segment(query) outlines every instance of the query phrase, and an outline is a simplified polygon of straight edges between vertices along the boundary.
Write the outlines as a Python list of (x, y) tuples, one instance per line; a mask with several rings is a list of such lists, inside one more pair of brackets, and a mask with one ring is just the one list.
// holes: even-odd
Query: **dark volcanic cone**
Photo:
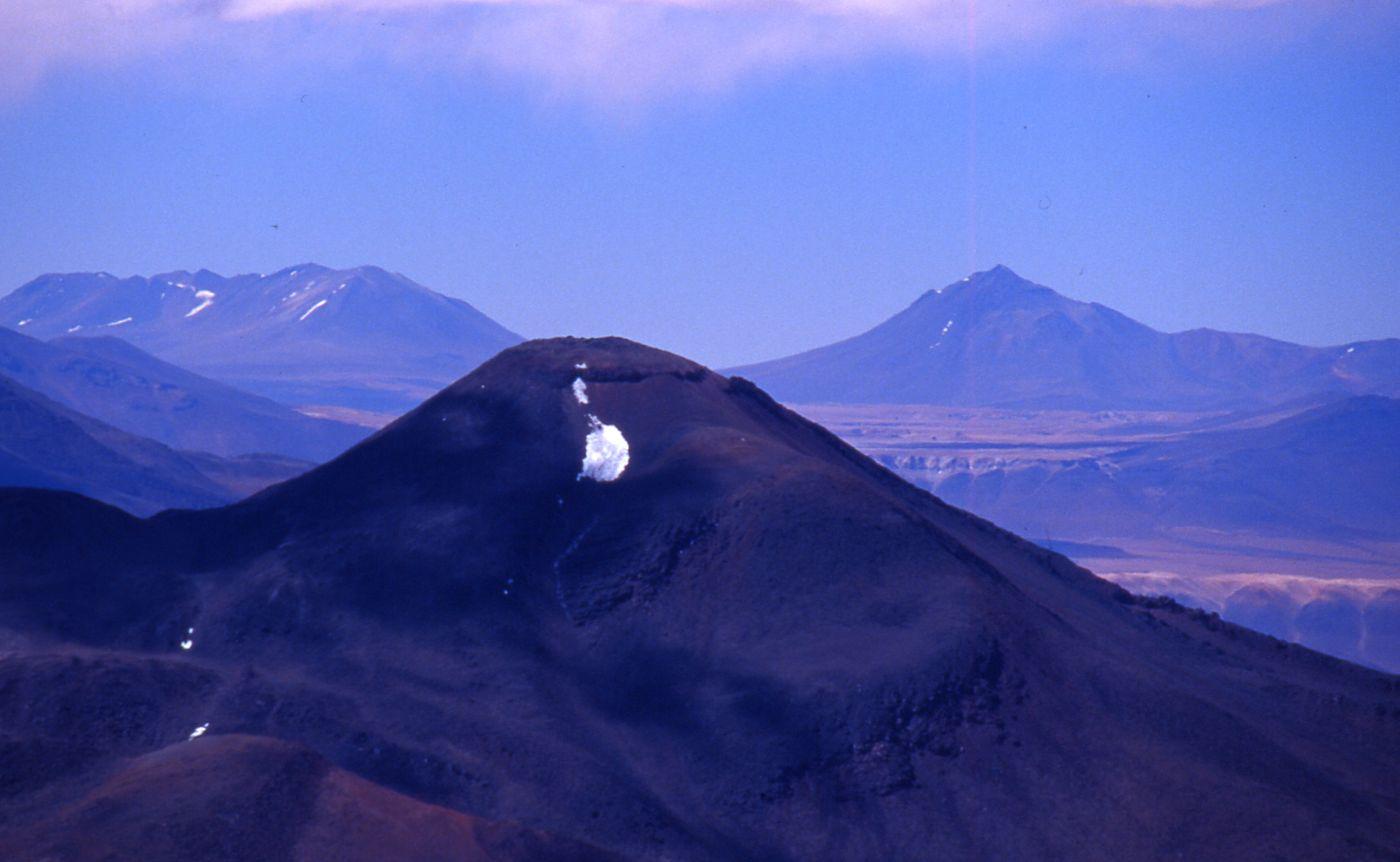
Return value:
[[(0, 815), (15, 835), (40, 835), (56, 821), (103, 836), (100, 819), (55, 820), (58, 811), (83, 810), (124, 758), (239, 734), (293, 742), (389, 792), (641, 859), (1385, 859), (1400, 853), (1400, 682), (1164, 603), (1139, 601), (1079, 568), (907, 485), (746, 383), (628, 341), (558, 339), (513, 347), (336, 461), (233, 507), (135, 520), (74, 496), (8, 491), (0, 502), (0, 613), (12, 650), (0, 665), (0, 724), (11, 781)], [(132, 818), (166, 816), (154, 802), (130, 808)]]

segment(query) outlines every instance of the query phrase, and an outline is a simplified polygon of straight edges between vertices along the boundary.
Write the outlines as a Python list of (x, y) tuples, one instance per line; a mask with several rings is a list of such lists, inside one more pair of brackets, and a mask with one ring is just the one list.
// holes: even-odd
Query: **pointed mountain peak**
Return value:
[(1024, 278), (1005, 265), (998, 265), (990, 269), (974, 273), (940, 289), (927, 291), (914, 306), (930, 299), (939, 304), (949, 300), (958, 300), (960, 304), (971, 301), (978, 310), (989, 311), (1008, 306), (1019, 306), (1027, 304), (1042, 305), (1049, 303), (1073, 303), (1074, 301), (1049, 288)]
[(976, 272), (944, 288), (943, 291), (971, 288), (979, 290), (993, 289), (1010, 290), (1050, 290), (1023, 277), (1005, 265), (999, 264), (990, 269)]
[(984, 278), (1010, 278), (1019, 281), (1026, 281), (1024, 279), (1007, 266), (1003, 264), (997, 264), (990, 269), (977, 273), (976, 276)]
[(990, 269), (976, 272), (943, 287), (928, 290), (906, 310), (939, 308), (948, 301), (955, 300), (961, 305), (971, 302), (977, 310), (992, 311), (1000, 307), (1020, 305), (1026, 303), (1075, 302), (1050, 288), (1024, 278), (1005, 265), (998, 265)]

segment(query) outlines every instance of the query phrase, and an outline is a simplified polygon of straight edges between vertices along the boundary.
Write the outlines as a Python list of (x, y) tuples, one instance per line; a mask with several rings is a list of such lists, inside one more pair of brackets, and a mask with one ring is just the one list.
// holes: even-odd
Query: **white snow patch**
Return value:
[(82, 325), (76, 325), (71, 327), (66, 330), (69, 333), (77, 332), (83, 328)]
[(325, 305), (326, 305), (328, 300), (324, 299), (321, 299), (313, 305), (305, 312), (300, 316), (299, 321), (303, 321), (313, 313)]
[(188, 739), (191, 740), (195, 739), (203, 735), (208, 729), (210, 725), (207, 722), (194, 729), (194, 731), (190, 734)]
[(200, 290), (195, 292), (195, 298), (201, 301), (199, 304), (185, 314), (185, 318), (190, 318), (200, 313), (213, 304), (216, 295), (213, 291), (205, 290)]
[(602, 482), (611, 482), (620, 477), (628, 465), (630, 458), (630, 445), (618, 427), (601, 422), (595, 415), (589, 414), (591, 429), (586, 438), (585, 453), (578, 479), (589, 478)]
[(1354, 347), (1350, 347), (1345, 351), (1347, 355), (1348, 354), (1354, 353), (1356, 348)]
[(188, 637), (180, 643), (180, 648), (186, 651), (191, 650), (194, 644), (192, 637), (195, 629), (191, 626), (187, 631)]
[(586, 362), (579, 362), (574, 364), (574, 368), (578, 370), (585, 370), (589, 367)]
[(18, 326), (22, 327), (32, 322), (32, 319), (25, 319), (18, 322)]
[(103, 325), (106, 327), (113, 327), (123, 325), (133, 321), (133, 317), (128, 317), (113, 321)]
[(572, 389), (574, 396), (580, 405), (586, 405), (590, 402), (586, 390), (586, 383), (581, 377), (575, 379), (572, 385)]
[(940, 338), (947, 335), (947, 334), (954, 325), (954, 321), (950, 319), (945, 325), (942, 329), (940, 333)]

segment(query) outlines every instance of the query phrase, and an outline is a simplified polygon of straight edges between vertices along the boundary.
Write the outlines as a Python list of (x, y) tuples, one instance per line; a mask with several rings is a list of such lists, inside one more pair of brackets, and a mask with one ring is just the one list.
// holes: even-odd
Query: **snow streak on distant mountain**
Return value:
[(795, 403), (886, 403), (1074, 409), (1156, 409), (1189, 410), (1240, 409), (1281, 403), (1325, 393), (1400, 395), (1400, 338), (1322, 348), (1306, 347), (1260, 336), (1200, 329), (1170, 334), (1159, 332), (1103, 305), (1072, 300), (1000, 266), (923, 295), (913, 305), (870, 331), (839, 343), (784, 358), (731, 370), (755, 381), (783, 400)]
[(334, 406), (389, 413), (402, 412), (520, 338), (465, 302), (436, 293), (402, 276), (369, 266), (345, 270), (304, 263), (269, 275), (222, 276), (205, 270), (120, 279), (108, 274), (45, 274), (0, 299), (0, 325), (44, 339), (68, 335), (115, 335), (182, 367), (289, 404)]

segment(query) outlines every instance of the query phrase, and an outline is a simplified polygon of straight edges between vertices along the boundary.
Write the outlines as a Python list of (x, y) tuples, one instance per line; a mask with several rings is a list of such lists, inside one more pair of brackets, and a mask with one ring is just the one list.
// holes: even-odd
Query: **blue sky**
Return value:
[(1352, 3), (1344, 15), (1310, 2), (998, 3), (995, 12), (941, 0), (795, 0), (745, 3), (651, 0), (487, 5), (451, 0), (116, 0), (103, 20), (78, 27), (36, 0), (22, 0), (0, 18), (0, 291), (47, 271), (104, 270), (124, 274), (204, 267), (223, 272), (267, 271), (310, 260), (338, 266), (373, 262), (465, 299), (525, 336), (624, 334), (721, 366), (784, 354), (856, 333), (901, 309), (923, 291), (1000, 262), (1074, 297), (1103, 302), (1164, 330), (1214, 325), (1318, 344), (1400, 335), (1400, 21), (1387, 3)]

